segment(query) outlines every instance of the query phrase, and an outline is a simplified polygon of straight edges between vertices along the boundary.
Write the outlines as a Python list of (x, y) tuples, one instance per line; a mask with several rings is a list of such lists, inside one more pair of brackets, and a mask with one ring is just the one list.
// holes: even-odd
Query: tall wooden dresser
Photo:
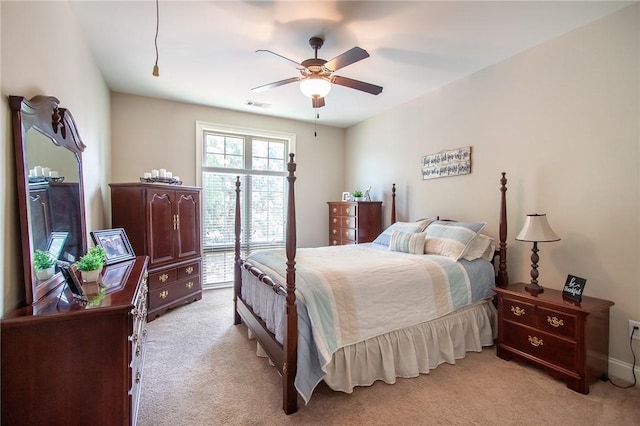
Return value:
[(147, 256), (139, 256), (134, 259), (105, 267), (102, 272), (103, 283), (110, 283), (98, 292), (98, 285), (94, 283), (94, 291), (84, 285), (89, 303), (83, 304), (75, 301), (71, 292), (66, 284), (60, 285), (34, 304), (10, 312), (0, 321), (1, 355), (1, 425), (136, 425), (147, 336), (146, 328)]
[(343, 245), (371, 242), (382, 232), (382, 201), (367, 201), (339, 202), (328, 202), (329, 210), (329, 245)]
[(149, 256), (149, 279), (148, 322), (170, 309), (202, 298), (200, 218), (200, 194), (201, 188), (178, 185), (151, 183), (111, 183), (112, 228), (124, 228), (135, 253)]

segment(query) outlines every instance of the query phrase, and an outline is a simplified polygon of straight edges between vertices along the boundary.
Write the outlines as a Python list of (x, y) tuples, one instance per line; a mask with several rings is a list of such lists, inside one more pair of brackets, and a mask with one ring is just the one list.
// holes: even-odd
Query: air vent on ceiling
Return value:
[(248, 99), (245, 103), (245, 105), (258, 108), (268, 108), (272, 105), (270, 104), (265, 103), (249, 100)]

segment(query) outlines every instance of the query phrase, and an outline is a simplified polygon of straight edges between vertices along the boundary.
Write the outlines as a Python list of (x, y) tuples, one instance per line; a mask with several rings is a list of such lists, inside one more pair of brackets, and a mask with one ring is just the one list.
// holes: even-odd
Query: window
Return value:
[(284, 247), (286, 223), (287, 170), (288, 153), (293, 150), (294, 135), (280, 134), (243, 129), (234, 129), (198, 122), (197, 129), (199, 149), (199, 173), (203, 190), (202, 208), (203, 264), (203, 281), (205, 287), (224, 285), (233, 281), (233, 271), (235, 236), (235, 183), (238, 175), (241, 180), (241, 213), (242, 221), (241, 248), (244, 256), (256, 249)]

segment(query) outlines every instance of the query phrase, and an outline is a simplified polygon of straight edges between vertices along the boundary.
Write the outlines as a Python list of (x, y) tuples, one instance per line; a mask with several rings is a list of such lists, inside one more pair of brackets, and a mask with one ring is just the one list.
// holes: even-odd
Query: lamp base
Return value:
[(526, 284), (525, 286), (525, 290), (530, 293), (536, 295), (534, 294), (539, 294), (544, 292), (544, 288), (541, 286), (537, 284)]

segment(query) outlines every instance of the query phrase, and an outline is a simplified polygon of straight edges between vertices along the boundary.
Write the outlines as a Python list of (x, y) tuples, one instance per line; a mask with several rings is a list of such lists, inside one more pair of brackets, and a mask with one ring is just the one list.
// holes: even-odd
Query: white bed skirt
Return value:
[[(456, 360), (464, 357), (470, 351), (480, 352), (484, 346), (492, 346), (497, 333), (497, 311), (490, 300), (483, 300), (440, 318), (373, 338), (339, 349), (325, 368), (326, 375), (323, 379), (332, 390), (352, 393), (355, 386), (369, 386), (379, 379), (389, 384), (395, 383), (397, 377), (409, 378), (428, 373), (442, 363), (455, 364)], [(284, 308), (281, 297), (276, 295), (269, 287), (262, 285), (256, 286), (243, 286), (243, 294), (262, 317), (266, 316), (269, 327), (279, 338), (282, 334)], [(266, 357), (266, 353), (257, 343), (257, 356)], [(249, 328), (249, 338), (254, 338)]]
[(339, 349), (325, 368), (327, 374), (324, 380), (332, 390), (351, 393), (356, 386), (367, 386), (379, 379), (389, 384), (395, 383), (397, 377), (409, 378), (428, 373), (443, 362), (454, 364), (456, 359), (462, 358), (470, 351), (480, 352), (483, 346), (492, 346), (496, 333), (496, 310), (490, 301), (486, 300), (467, 307), (441, 318), (400, 330), (392, 332), (352, 345)]

